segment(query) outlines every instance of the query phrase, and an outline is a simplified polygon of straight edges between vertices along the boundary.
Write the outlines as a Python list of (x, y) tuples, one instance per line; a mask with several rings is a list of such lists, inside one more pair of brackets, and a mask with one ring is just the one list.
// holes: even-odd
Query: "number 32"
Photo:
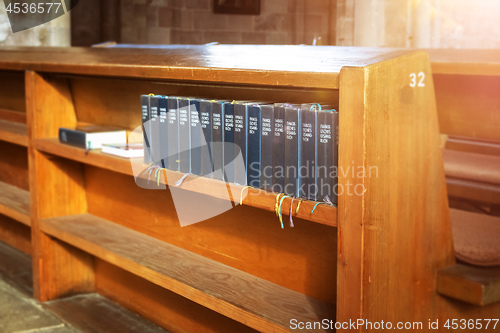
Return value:
[[(411, 73), (410, 76), (410, 87), (425, 87), (425, 81), (424, 83), (425, 78), (425, 74), (424, 72), (420, 72), (418, 74), (414, 73)], [(417, 76), (418, 78), (418, 84), (417, 81)]]

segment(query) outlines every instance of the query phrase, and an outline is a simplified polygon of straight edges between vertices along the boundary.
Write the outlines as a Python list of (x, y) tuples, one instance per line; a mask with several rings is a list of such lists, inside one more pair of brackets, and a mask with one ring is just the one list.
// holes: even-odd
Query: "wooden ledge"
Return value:
[[(253, 207), (270, 211), (274, 211), (277, 193), (268, 192), (263, 190), (251, 188), (247, 189), (240, 185), (230, 184), (218, 180), (191, 175), (182, 184), (181, 188), (186, 190), (224, 199), (228, 198), (228, 192), (233, 202), (239, 203), (241, 194), (246, 194), (242, 204)], [(34, 145), (37, 150), (54, 155), (86, 164), (109, 170), (131, 176), (134, 176), (132, 165), (130, 160), (110, 155), (104, 154), (99, 150), (94, 150), (86, 154), (84, 149), (71, 146), (60, 143), (57, 138), (35, 139)], [(326, 205), (318, 205), (313, 214), (310, 213), (317, 202), (304, 200), (301, 204), (299, 211), (294, 217), (305, 219), (313, 222), (335, 227), (337, 226), (337, 207)], [(174, 183), (178, 180), (183, 177), (183, 173), (172, 171), (166, 171), (168, 182), (164, 178), (165, 172), (161, 172), (160, 184), (165, 185), (169, 182)], [(289, 216), (291, 199), (284, 199), (282, 206), (282, 214)], [(136, 168), (142, 170), (148, 167), (142, 164), (140, 159), (135, 159)], [(295, 212), (299, 200), (294, 200), (292, 212)]]
[(0, 119), (0, 140), (8, 142), (13, 144), (20, 145), (26, 147), (28, 143), (27, 134), (27, 126), (24, 124), (7, 120)]
[(483, 306), (500, 301), (500, 267), (490, 268), (484, 268), (465, 265), (461, 264), (445, 268), (438, 272), (437, 281), (437, 291), (441, 294), (459, 300), (476, 305)]
[(32, 225), (31, 224), (30, 213), (30, 196), (28, 191), (24, 190), (3, 182), (0, 182), (0, 213), (9, 217), (28, 226)]

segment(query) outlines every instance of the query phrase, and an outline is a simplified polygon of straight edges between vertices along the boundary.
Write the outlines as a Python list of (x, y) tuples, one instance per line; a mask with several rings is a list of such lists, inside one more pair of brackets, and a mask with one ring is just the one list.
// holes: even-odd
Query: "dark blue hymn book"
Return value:
[(169, 164), (168, 159), (169, 154), (168, 147), (168, 97), (164, 96), (159, 99), (158, 103), (159, 113), (159, 129), (160, 151), (161, 167), (167, 168)]
[(248, 104), (247, 109), (248, 120), (247, 127), (247, 185), (257, 188), (260, 188), (261, 158), (261, 104)]
[(290, 106), (285, 108), (285, 167), (284, 188), (284, 192), (286, 195), (298, 197), (300, 196), (299, 192), (300, 184), (299, 169), (301, 157), (300, 143), (300, 130), (301, 128), (299, 112), (300, 114), (300, 106)]
[(179, 148), (180, 150), (179, 141), (179, 117), (178, 102), (178, 98), (174, 97), (170, 97), (168, 100), (168, 113), (167, 117), (168, 121), (168, 150), (169, 154), (168, 163), (168, 170), (179, 171)]
[(299, 171), (300, 185), (300, 189), (299, 193), (302, 198), (315, 201), (317, 195), (316, 172), (317, 157), (316, 144), (316, 118), (317, 114), (315, 105), (307, 104), (303, 104), (300, 113), (301, 133), (299, 145), (300, 144), (301, 155)]
[(266, 190), (272, 191), (273, 173), (273, 161), (274, 119), (274, 105), (265, 104), (261, 106), (261, 147), (260, 188)]
[(148, 128), (146, 131), (146, 126), (148, 126), (148, 123), (150, 115), (150, 111), (149, 102), (150, 98), (149, 95), (141, 95), (141, 100), (142, 122), (143, 139), (144, 151), (144, 163), (147, 164), (152, 163), (151, 157), (150, 154), (150, 145), (148, 136), (149, 130)]
[(190, 98), (189, 100), (190, 116), (190, 145), (189, 149), (190, 153), (190, 173), (197, 175), (201, 175), (201, 142), (202, 133), (200, 111), (200, 104), (198, 100)]
[(179, 171), (186, 173), (191, 172), (191, 162), (190, 164), (191, 156), (190, 149), (191, 145), (190, 142), (191, 138), (190, 117), (190, 106), (189, 99), (185, 97), (181, 97), (178, 99), (179, 128)]
[(202, 132), (201, 145), (201, 175), (211, 178), (213, 175), (212, 146), (212, 101), (206, 100), (200, 100), (200, 120)]
[(234, 104), (231, 102), (222, 102), (223, 108), (224, 134), (224, 146), (223, 150), (224, 168), (224, 181), (234, 183), (234, 176), (235, 170), (233, 162), (235, 157), (234, 155), (235, 151), (234, 138)]
[(284, 189), (285, 157), (285, 110), (286, 106), (283, 104), (274, 104), (274, 117), (273, 154), (273, 191), (279, 193), (284, 193)]
[(248, 170), (247, 159), (247, 153), (248, 131), (247, 127), (248, 121), (248, 104), (245, 102), (241, 102), (239, 101), (234, 104), (234, 135), (235, 159), (240, 151), (243, 158), (243, 167), (239, 166), (235, 168), (234, 173), (234, 183), (241, 185), (247, 185), (247, 178), (246, 171)]
[(224, 180), (224, 126), (223, 107), (223, 103), (219, 101), (213, 101), (211, 110), (212, 116), (212, 136), (211, 147), (213, 167), (213, 178), (215, 179)]

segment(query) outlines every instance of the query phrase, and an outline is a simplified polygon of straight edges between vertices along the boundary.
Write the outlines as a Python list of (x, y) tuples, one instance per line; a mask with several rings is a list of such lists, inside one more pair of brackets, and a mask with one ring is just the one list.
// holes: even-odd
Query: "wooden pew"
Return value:
[[(242, 332), (292, 332), (292, 318), (329, 319), (349, 330), (351, 321), (372, 322), (372, 329), (363, 324), (349, 331), (376, 332), (373, 323), (422, 323), (412, 329), (426, 331), (430, 322), (439, 321), (437, 332), (450, 332), (444, 325), (452, 319), (481, 320), (500, 317), (500, 304), (496, 298), (477, 301), (482, 295), (472, 294), (472, 305), (459, 300), (455, 293), (440, 289), (452, 280), (460, 287), (483, 290), (484, 276), (480, 271), (474, 278), (463, 274), (455, 259), (431, 68), (426, 52), (364, 48), (245, 46), (224, 45), (162, 50), (135, 50), (96, 48), (8, 49), (0, 52), (0, 69), (25, 71), (27, 126), (34, 282), (35, 297), (44, 301), (95, 290), (171, 331)], [(113, 157), (59, 144), (56, 129), (82, 122), (119, 125), (130, 130), (140, 125), (139, 94), (149, 92), (207, 97), (268, 100), (277, 98), (292, 102), (315, 101), (338, 104), (340, 113), (339, 154), (339, 184), (345, 189), (336, 208), (321, 204), (312, 215), (313, 202), (304, 202), (292, 228), (281, 229), (273, 211), (275, 194), (256, 191), (230, 212), (192, 226), (181, 228), (169, 192), (138, 189), (128, 162)], [(225, 185), (215, 180), (190, 178), (184, 190), (191, 196), (216, 199)], [(291, 202), (287, 200), (281, 212), (288, 214)], [(378, 170), (371, 176), (358, 171)], [(329, 331), (322, 327), (307, 331)]]
[[(438, 116), (443, 148), (443, 156), (450, 207), (455, 208), (451, 210), (451, 220), (457, 257), (467, 264), (459, 264), (440, 271), (438, 275), (438, 291), (443, 294), (473, 304), (484, 306), (500, 298), (500, 271), (497, 267), (483, 268), (478, 266), (499, 264), (497, 240), (500, 236), (500, 218), (493, 216), (500, 216), (500, 50), (427, 50), (430, 55), (432, 66)], [(496, 254), (494, 262), (489, 262), (483, 258), (490, 256), (495, 248)]]
[(444, 149), (443, 154), (447, 179), (448, 193), (452, 207), (471, 210), (500, 216), (500, 77), (500, 50), (427, 50), (430, 55), (432, 66), (440, 128), (444, 141)]

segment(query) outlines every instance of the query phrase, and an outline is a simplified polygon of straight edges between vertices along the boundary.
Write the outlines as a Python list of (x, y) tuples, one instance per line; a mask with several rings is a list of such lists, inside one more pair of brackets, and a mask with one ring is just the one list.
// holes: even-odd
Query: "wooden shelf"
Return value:
[(26, 124), (27, 120), (26, 113), (24, 112), (14, 111), (6, 109), (0, 108), (0, 119), (16, 122), (17, 123)]
[(500, 268), (496, 267), (492, 268), (483, 268), (458, 264), (453, 266), (443, 269), (438, 272), (437, 289), (440, 294), (472, 304), (483, 306), (497, 302), (500, 302)]
[(317, 300), (220, 263), (185, 250), (89, 214), (82, 214), (41, 220), (41, 230), (46, 233), (108, 262), (215, 311), (260, 331), (271, 332), (288, 332), (291, 318), (306, 322), (334, 318), (335, 306)]
[[(192, 175), (188, 177), (181, 186), (182, 189), (224, 199), (228, 197), (229, 192), (233, 202), (239, 203), (241, 195), (247, 193), (242, 204), (274, 212), (277, 193), (274, 193), (252, 188), (246, 189), (242, 186), (224, 183), (226, 182)], [(97, 167), (132, 176), (134, 176), (130, 160), (104, 154), (99, 150), (90, 151), (87, 155), (84, 149), (62, 144), (55, 138), (45, 138), (43, 139), (36, 139), (34, 143), (35, 148), (40, 151)], [(302, 201), (298, 214), (293, 216), (295, 217), (306, 219), (310, 221), (335, 227), (337, 226), (337, 210), (335, 206), (322, 205), (318, 205), (313, 214), (311, 212), (316, 203), (312, 201)], [(179, 172), (167, 171), (167, 179), (175, 182), (181, 178), (183, 174)], [(288, 215), (290, 211), (290, 203), (291, 199), (284, 199), (282, 206), (282, 213)], [(132, 163), (138, 163), (138, 168), (144, 169), (148, 166), (142, 164), (137, 159)], [(161, 184), (166, 184), (164, 177), (161, 177)], [(293, 212), (298, 202), (298, 200), (294, 200), (294, 205)]]
[(0, 213), (20, 222), (28, 226), (32, 225), (31, 224), (30, 219), (30, 201), (29, 192), (3, 182), (0, 182)]
[(27, 134), (27, 126), (24, 124), (16, 122), (0, 119), (0, 140), (4, 141), (18, 145), (24, 146), (26, 147), (28, 143)]

